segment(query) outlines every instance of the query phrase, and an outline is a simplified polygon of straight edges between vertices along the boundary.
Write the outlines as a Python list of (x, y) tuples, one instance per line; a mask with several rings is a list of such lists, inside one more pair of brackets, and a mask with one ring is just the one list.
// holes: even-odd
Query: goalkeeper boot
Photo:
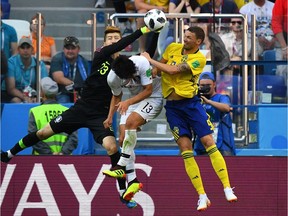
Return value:
[(233, 188), (227, 187), (224, 189), (225, 196), (227, 201), (231, 203), (233, 202), (237, 202), (237, 198), (234, 193)]
[(122, 167), (117, 165), (109, 170), (104, 170), (102, 173), (107, 176), (109, 177), (118, 178), (126, 178), (126, 175), (124, 167)]
[(211, 204), (211, 203), (206, 194), (200, 194), (199, 197), (197, 211), (205, 211)]

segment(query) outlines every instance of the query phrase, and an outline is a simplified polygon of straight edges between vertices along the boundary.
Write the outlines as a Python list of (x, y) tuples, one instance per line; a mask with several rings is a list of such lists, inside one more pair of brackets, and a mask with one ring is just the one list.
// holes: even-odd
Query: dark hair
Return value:
[[(36, 14), (31, 18), (30, 23), (31, 24), (33, 24), (33, 20), (37, 19), (38, 17), (38, 15)], [(43, 25), (46, 25), (46, 21), (43, 15), (41, 13), (41, 20)]]
[(200, 39), (202, 42), (201, 43), (204, 41), (205, 37), (205, 33), (203, 29), (201, 27), (197, 26), (192, 26), (188, 28), (187, 31), (189, 31), (195, 34), (197, 39)]
[(116, 75), (122, 79), (126, 79), (133, 78), (133, 77), (136, 72), (136, 67), (133, 61), (128, 58), (127, 56), (121, 55), (120, 56), (116, 58), (112, 64), (112, 69), (116, 74)]
[(106, 35), (110, 33), (119, 33), (121, 37), (121, 33), (120, 28), (113, 26), (107, 26), (104, 32), (104, 41), (106, 41)]

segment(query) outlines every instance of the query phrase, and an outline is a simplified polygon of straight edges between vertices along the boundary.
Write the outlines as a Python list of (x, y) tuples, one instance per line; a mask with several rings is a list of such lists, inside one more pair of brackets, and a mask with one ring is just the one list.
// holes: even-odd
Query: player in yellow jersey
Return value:
[(155, 68), (154, 72), (161, 72), (162, 80), (162, 90), (166, 103), (165, 107), (167, 120), (175, 140), (179, 146), (184, 163), (186, 171), (194, 187), (199, 195), (199, 198), (197, 210), (200, 211), (206, 210), (211, 203), (206, 194), (202, 181), (199, 168), (193, 154), (191, 139), (192, 135), (191, 128), (197, 134), (205, 148), (210, 158), (213, 167), (223, 185), (225, 196), (228, 202), (233, 202), (237, 201), (237, 197), (235, 196), (230, 184), (228, 173), (225, 161), (214, 142), (212, 136), (213, 130), (213, 126), (210, 121), (209, 118), (201, 104), (200, 99), (197, 94), (198, 92), (197, 82), (199, 77), (202, 72), (206, 62), (205, 56), (199, 51), (199, 47), (205, 38), (205, 34), (201, 27), (190, 27), (185, 31), (184, 38), (184, 44), (172, 43), (167, 47), (162, 56), (161, 62), (151, 59), (148, 53), (142, 53)]

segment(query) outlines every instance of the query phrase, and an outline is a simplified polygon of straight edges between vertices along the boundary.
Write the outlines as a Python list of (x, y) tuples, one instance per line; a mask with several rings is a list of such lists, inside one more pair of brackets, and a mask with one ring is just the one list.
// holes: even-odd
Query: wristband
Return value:
[(187, 7), (192, 6), (189, 4), (187, 5), (185, 6)]
[(288, 47), (284, 47), (286, 48), (282, 48), (282, 52), (283, 51), (287, 50)]

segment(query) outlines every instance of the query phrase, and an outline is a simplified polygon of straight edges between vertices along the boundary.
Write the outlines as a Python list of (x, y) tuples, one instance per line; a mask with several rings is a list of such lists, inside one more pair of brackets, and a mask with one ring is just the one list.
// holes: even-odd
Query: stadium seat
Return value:
[[(275, 50), (265, 50), (263, 53), (262, 58), (263, 56), (263, 61), (276, 61), (276, 54)], [(264, 69), (263, 74), (266, 75), (274, 75), (276, 74), (277, 64), (267, 64), (263, 67)]]
[[(285, 82), (284, 77), (275, 75), (257, 75), (256, 78), (256, 91), (261, 91), (264, 93), (270, 93), (271, 95), (271, 103), (286, 103), (287, 101), (287, 87), (285, 84)], [(251, 76), (248, 79), (248, 90), (251, 90), (252, 88)]]
[(9, 25), (13, 27), (14, 27), (15, 30), (17, 34), (18, 41), (24, 36), (29, 36), (30, 34), (30, 24), (29, 22), (25, 20), (11, 19), (5, 19), (7, 20), (2, 20), (3, 22), (4, 23)]

